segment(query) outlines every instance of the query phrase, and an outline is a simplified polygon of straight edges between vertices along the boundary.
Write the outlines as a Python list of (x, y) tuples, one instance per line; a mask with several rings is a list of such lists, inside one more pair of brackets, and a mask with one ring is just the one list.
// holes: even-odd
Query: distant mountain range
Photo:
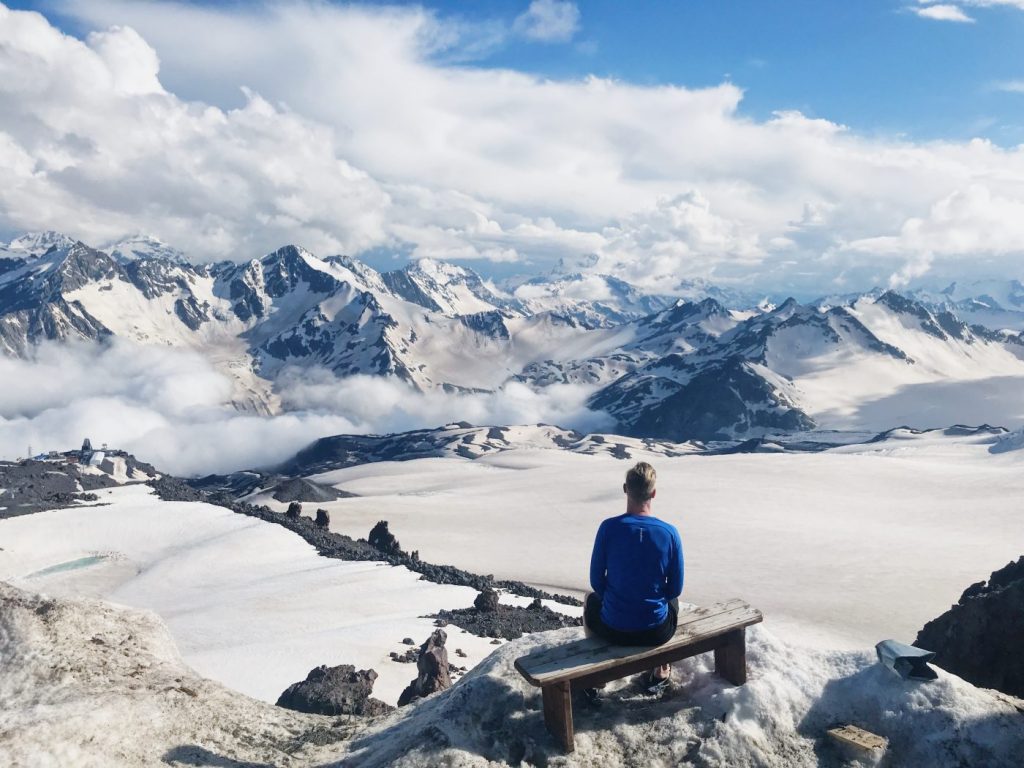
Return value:
[[(1024, 378), (1024, 286), (1015, 281), (952, 285), (942, 292), (901, 294), (889, 291), (828, 298), (807, 304), (743, 305), (741, 297), (699, 282), (675, 287), (690, 298), (650, 295), (614, 277), (581, 273), (535, 278), (505, 291), (464, 267), (424, 259), (385, 273), (344, 255), (319, 258), (294, 245), (246, 262), (191, 265), (179, 251), (142, 235), (99, 250), (49, 231), (20, 237), (0, 250), (0, 353), (25, 357), (43, 340), (101, 340), (115, 336), (136, 342), (197, 350), (236, 381), (235, 403), (265, 413), (279, 408), (272, 382), (286, 368), (322, 367), (342, 376), (361, 374), (396, 377), (421, 390), (440, 388), (450, 392), (490, 391), (516, 380), (541, 388), (562, 382), (592, 386), (591, 406), (613, 416), (620, 434), (676, 441), (738, 439), (824, 427), (888, 428), (904, 422), (898, 415), (930, 393), (951, 393), (950, 387)], [(964, 421), (950, 395), (929, 426)], [(996, 399), (1015, 396), (1000, 389)]]

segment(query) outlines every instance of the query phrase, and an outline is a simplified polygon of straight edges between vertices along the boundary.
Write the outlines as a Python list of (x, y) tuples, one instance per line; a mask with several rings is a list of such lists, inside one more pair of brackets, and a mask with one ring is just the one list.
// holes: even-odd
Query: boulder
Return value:
[(341, 665), (333, 667), (320, 666), (312, 670), (304, 681), (293, 684), (284, 691), (276, 702), (278, 706), (302, 712), (326, 715), (353, 715), (376, 716), (394, 710), (390, 705), (371, 697), (373, 684), (378, 675), (374, 670), (356, 670), (353, 665)]
[(447, 636), (443, 629), (436, 629), (428, 639), (421, 645), (417, 662), (418, 675), (401, 694), (398, 701), (400, 707), (452, 686), (447, 651), (445, 647)]
[(945, 613), (926, 624), (918, 634), (914, 645), (937, 653), (933, 663), (980, 687), (992, 688), (1017, 697), (1024, 697), (1024, 615), (1024, 556), (992, 574), (988, 581), (974, 584), (967, 588), (958, 602)]
[(289, 505), (286, 511), (286, 516), (293, 519), (297, 519), (301, 516), (302, 508), (300, 502), (293, 501)]
[(376, 549), (386, 554), (399, 555), (403, 554), (397, 539), (389, 530), (387, 521), (380, 521), (372, 528), (368, 537), (368, 542)]
[(315, 523), (318, 528), (328, 529), (330, 524), (330, 516), (328, 511), (322, 508), (318, 508), (316, 511), (316, 518)]
[(478, 610), (484, 612), (497, 612), (499, 603), (499, 597), (496, 591), (492, 589), (485, 589), (478, 594), (474, 601), (474, 607)]

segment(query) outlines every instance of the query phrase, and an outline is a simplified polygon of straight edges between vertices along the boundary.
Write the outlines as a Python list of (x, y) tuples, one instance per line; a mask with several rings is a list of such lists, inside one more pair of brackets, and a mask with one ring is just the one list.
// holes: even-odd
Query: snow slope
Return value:
[(235, 758), (250, 764), (293, 766), (323, 762), (340, 751), (332, 744), (350, 735), (354, 727), (332, 725), (335, 719), (295, 713), (247, 697), (200, 676), (183, 663), (165, 626), (155, 614), (117, 607), (98, 601), (51, 600), (0, 583), (0, 764), (10, 768), (111, 768), (115, 766), (236, 765)]
[[(118, 603), (154, 611), (165, 620), (187, 663), (200, 673), (251, 696), (273, 703), (289, 684), (304, 679), (313, 666), (349, 663), (379, 672), (374, 696), (393, 704), (415, 674), (414, 666), (390, 661), (388, 652), (405, 650), (401, 639), (410, 637), (420, 644), (433, 630), (433, 621), (422, 617), (438, 610), (469, 607), (478, 593), (472, 588), (431, 584), (406, 569), (368, 562), (345, 562), (321, 557), (303, 540), (283, 528), (206, 504), (164, 502), (151, 495), (149, 487), (136, 485), (97, 492), (104, 506), (59, 510), (0, 521), (0, 580), (49, 594), (102, 597)], [(467, 664), (475, 663), (492, 650), (491, 641), (454, 631), (450, 644), (467, 652)]]
[(904, 681), (875, 662), (870, 652), (821, 652), (792, 648), (758, 625), (748, 632), (748, 683), (736, 689), (713, 675), (709, 654), (676, 664), (673, 687), (661, 700), (639, 695), (629, 679), (608, 685), (601, 710), (576, 707), (576, 753), (564, 757), (544, 729), (539, 690), (529, 686), (513, 668), (514, 659), (534, 649), (579, 639), (579, 628), (538, 634), (502, 646), (450, 689), (376, 721), (301, 715), (248, 698), (198, 676), (182, 662), (158, 617), (93, 601), (48, 600), (0, 583), (0, 749), (0, 763), (16, 768), (206, 765), (397, 767), (586, 766), (625, 768), (694, 764), (716, 768), (793, 768), (848, 765), (824, 732), (835, 724), (852, 723), (889, 738), (884, 765), (942, 768), (1015, 766), (1024, 746), (1024, 704), (977, 688), (940, 670), (938, 680), (925, 684)]

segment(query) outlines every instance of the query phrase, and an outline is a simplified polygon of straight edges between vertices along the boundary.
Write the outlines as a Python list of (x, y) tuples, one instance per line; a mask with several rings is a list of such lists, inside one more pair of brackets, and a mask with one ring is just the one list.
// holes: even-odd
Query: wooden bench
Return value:
[(516, 659), (515, 667), (532, 685), (541, 687), (545, 724), (567, 753), (574, 751), (574, 734), (571, 695), (573, 690), (597, 687), (605, 683), (709, 651), (715, 651), (715, 672), (736, 686), (746, 683), (745, 627), (762, 622), (762, 614), (742, 600), (732, 599), (709, 606), (680, 612), (676, 634), (665, 644), (654, 647), (635, 647), (615, 646), (600, 638), (586, 638), (553, 648), (541, 650)]

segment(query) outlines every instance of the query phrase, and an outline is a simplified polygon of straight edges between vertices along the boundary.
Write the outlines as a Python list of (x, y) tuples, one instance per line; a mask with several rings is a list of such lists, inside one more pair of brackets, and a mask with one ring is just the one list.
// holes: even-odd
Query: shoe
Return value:
[(651, 695), (657, 695), (662, 693), (668, 689), (670, 684), (670, 676), (663, 678), (656, 676), (653, 671), (648, 673), (644, 676), (642, 685), (645, 692)]

